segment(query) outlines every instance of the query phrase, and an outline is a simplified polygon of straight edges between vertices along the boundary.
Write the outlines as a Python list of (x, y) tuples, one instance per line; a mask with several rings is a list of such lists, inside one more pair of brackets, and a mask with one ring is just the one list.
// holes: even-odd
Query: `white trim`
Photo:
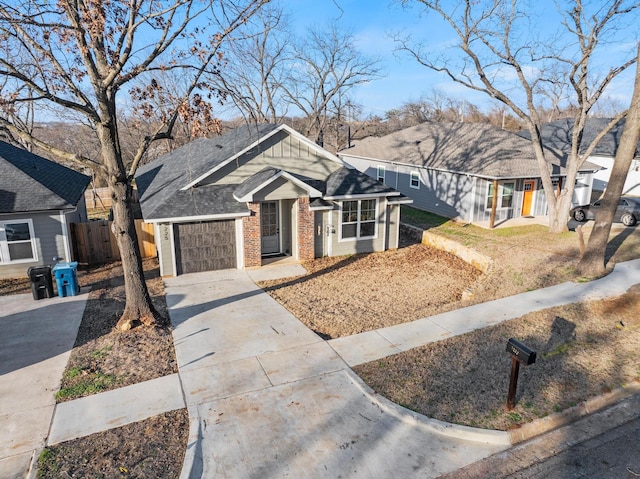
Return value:
[[(0, 220), (0, 265), (5, 265), (35, 262), (39, 261), (38, 251), (34, 226), (32, 218), (11, 218), (13, 219)], [(8, 245), (9, 244), (6, 238), (5, 225), (13, 223), (25, 223), (28, 225), (32, 252), (32, 257), (18, 260), (10, 260), (10, 255)], [(20, 241), (24, 242), (27, 240), (22, 240)]]
[(248, 212), (229, 214), (208, 215), (202, 216), (191, 216), (179, 217), (161, 218), (145, 219), (145, 222), (150, 223), (174, 223), (215, 221), (216, 220), (235, 219), (241, 217), (250, 216), (250, 211), (246, 211)]
[(170, 229), (170, 244), (171, 246), (172, 260), (173, 276), (176, 277), (178, 276), (177, 269), (177, 262), (175, 242), (175, 238), (174, 233), (175, 229), (173, 223), (169, 223)]
[(469, 224), (473, 223), (474, 219), (475, 206), (476, 202), (477, 186), (477, 177), (473, 177), (473, 182), (471, 194), (472, 201), (471, 202), (470, 212), (469, 221), (468, 219)]
[[(413, 170), (415, 171), (410, 171), (409, 176), (409, 187), (413, 189), (420, 189), (421, 180), (419, 171)], [(417, 185), (415, 186), (413, 185), (414, 181), (414, 176), (417, 180)]]
[(235, 221), (236, 248), (236, 261), (237, 269), (244, 269), (244, 247), (243, 226), (243, 222), (241, 218), (236, 218)]
[(156, 250), (159, 264), (160, 276), (163, 277), (164, 275), (164, 271), (163, 262), (164, 264), (162, 253), (162, 245), (161, 247), (162, 241), (160, 235), (160, 226), (157, 222), (153, 224)]
[(186, 191), (217, 171), (221, 169), (256, 146), (283, 130), (296, 138), (326, 158), (344, 166), (344, 161), (320, 147), (296, 131), (284, 124), (281, 125), (264, 135), (259, 137), (256, 141), (252, 143), (244, 149), (234, 154), (226, 160), (212, 168), (202, 175), (189, 183), (180, 190)]
[(331, 196), (325, 196), (321, 199), (327, 200), (340, 201), (362, 199), (369, 199), (386, 197), (391, 196), (400, 196), (401, 194), (398, 190), (393, 192), (375, 193), (366, 193), (355, 195)]
[[(327, 243), (327, 256), (331, 258), (333, 251), (333, 237), (334, 225), (333, 227), (334, 212), (337, 210), (333, 210), (328, 212), (327, 230), (322, 233), (326, 235)], [(336, 214), (340, 214), (338, 209)]]
[(271, 177), (266, 181), (262, 183), (252, 190), (241, 197), (237, 197), (235, 193), (233, 195), (236, 200), (240, 202), (253, 202), (254, 200), (253, 196), (257, 192), (261, 190), (281, 177), (283, 177), (294, 184), (307, 192), (310, 197), (322, 197), (322, 192), (314, 188), (281, 169), (278, 173)]
[[(496, 207), (496, 211), (500, 210), (502, 211), (506, 211), (510, 209), (514, 209), (514, 205), (513, 202), (516, 190), (516, 181), (512, 179), (506, 180), (498, 180), (498, 191), (493, 193), (498, 195), (498, 202)], [(499, 206), (502, 202), (504, 188), (503, 187), (505, 183), (513, 183), (513, 190), (511, 195), (512, 201), (511, 206), (505, 207)], [(483, 200), (484, 211), (491, 211), (491, 206), (487, 207), (487, 202), (489, 189), (493, 186), (493, 182), (487, 182), (487, 188)]]
[(391, 201), (387, 200), (387, 203), (391, 205), (411, 204), (415, 203), (414, 202), (414, 200), (408, 197), (407, 197), (404, 199), (397, 200)]
[[(354, 237), (342, 238), (342, 229), (343, 223), (342, 218), (343, 202), (339, 203), (338, 216), (338, 242), (348, 242), (372, 239), (378, 239), (379, 231), (378, 225), (379, 221), (379, 213), (382, 202), (377, 199), (379, 198), (363, 198), (365, 199), (349, 200), (345, 201), (357, 201), (357, 219), (355, 223), (356, 225), (356, 236)], [(367, 201), (370, 200), (375, 200), (375, 216), (373, 221), (374, 225), (374, 234), (371, 236), (359, 236), (359, 227), (361, 223), (360, 219), (361, 205), (361, 201)], [(366, 223), (370, 223), (372, 221), (366, 221)], [(347, 224), (354, 224), (351, 222)]]
[(61, 210), (60, 213), (61, 226), (63, 239), (63, 246), (65, 254), (65, 259), (69, 262), (73, 260), (71, 251), (70, 247), (69, 236), (69, 231), (68, 226), (66, 220), (66, 216), (63, 210)]

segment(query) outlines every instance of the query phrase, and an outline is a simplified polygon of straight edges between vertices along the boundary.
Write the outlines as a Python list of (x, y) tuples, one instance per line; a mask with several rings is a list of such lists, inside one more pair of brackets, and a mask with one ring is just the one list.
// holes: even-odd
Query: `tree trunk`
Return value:
[(112, 230), (116, 238), (120, 253), (124, 277), (125, 292), (126, 298), (125, 309), (116, 326), (120, 330), (129, 330), (139, 322), (147, 326), (162, 325), (166, 322), (157, 312), (152, 304), (144, 278), (141, 256), (137, 240), (133, 211), (131, 206), (132, 186), (125, 180), (108, 184), (112, 195), (113, 218)]
[(103, 161), (108, 171), (108, 183), (111, 195), (113, 216), (112, 231), (116, 239), (120, 253), (124, 277), (125, 293), (125, 309), (116, 326), (120, 330), (129, 330), (137, 324), (141, 323), (147, 326), (162, 325), (166, 322), (157, 312), (152, 304), (144, 278), (141, 256), (137, 240), (133, 211), (131, 203), (132, 193), (131, 181), (127, 177), (127, 173), (120, 152), (116, 127), (113, 123), (108, 121), (103, 124), (98, 125), (97, 129), (100, 142)]
[(593, 229), (584, 254), (580, 259), (577, 269), (585, 277), (597, 277), (606, 274), (606, 249), (611, 228), (618, 204), (631, 163), (634, 157), (640, 134), (640, 42), (639, 44), (633, 95), (625, 125), (616, 154), (610, 178), (602, 200), (602, 205), (596, 216)]

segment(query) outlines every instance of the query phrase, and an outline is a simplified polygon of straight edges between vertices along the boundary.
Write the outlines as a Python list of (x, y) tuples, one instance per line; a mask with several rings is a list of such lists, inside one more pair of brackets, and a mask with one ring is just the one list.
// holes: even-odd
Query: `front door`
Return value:
[(280, 252), (279, 225), (279, 217), (278, 210), (279, 205), (277, 201), (261, 202), (260, 212), (261, 230), (261, 251), (262, 255), (276, 254)]
[(535, 180), (528, 180), (524, 182), (523, 191), (523, 195), (522, 216), (527, 216), (531, 215), (532, 202), (535, 185)]

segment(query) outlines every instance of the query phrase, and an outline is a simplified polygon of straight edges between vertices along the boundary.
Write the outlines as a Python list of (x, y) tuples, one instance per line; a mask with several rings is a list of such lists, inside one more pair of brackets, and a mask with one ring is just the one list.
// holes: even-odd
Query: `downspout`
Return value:
[(68, 262), (73, 260), (69, 239), (69, 229), (66, 220), (66, 215), (77, 211), (77, 206), (73, 210), (66, 212), (64, 210), (60, 210), (61, 227), (62, 231), (63, 243), (65, 258)]

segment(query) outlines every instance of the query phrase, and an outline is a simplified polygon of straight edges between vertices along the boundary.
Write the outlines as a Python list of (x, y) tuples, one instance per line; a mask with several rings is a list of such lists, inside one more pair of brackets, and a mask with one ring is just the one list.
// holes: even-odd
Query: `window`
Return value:
[(0, 222), (0, 263), (20, 262), (37, 260), (35, 244), (35, 236), (33, 232), (33, 225), (31, 220), (9, 220), (4, 222)]
[[(502, 183), (498, 185), (498, 189), (497, 208), (511, 208), (512, 204), (514, 189), (514, 182), (509, 182), (507, 183)], [(494, 192), (494, 186), (490, 182), (488, 190), (486, 206), (487, 209), (491, 209), (493, 200)]]
[(385, 182), (385, 167), (383, 166), (378, 166), (377, 169), (377, 178), (378, 182), (383, 183)]
[(420, 182), (419, 173), (417, 172), (411, 172), (410, 175), (410, 187), (415, 189), (419, 189), (420, 187)]
[(341, 239), (349, 239), (353, 238), (357, 239), (375, 237), (376, 220), (377, 200), (371, 199), (369, 200), (359, 200), (345, 201), (342, 203), (341, 216)]

